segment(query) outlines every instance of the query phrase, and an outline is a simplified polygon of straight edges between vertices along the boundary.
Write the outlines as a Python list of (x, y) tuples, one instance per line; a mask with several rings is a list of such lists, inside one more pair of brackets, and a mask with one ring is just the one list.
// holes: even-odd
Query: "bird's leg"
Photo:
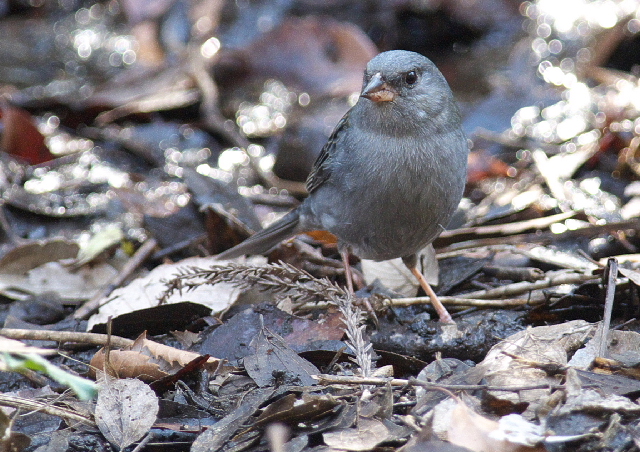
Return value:
[(345, 249), (340, 251), (340, 253), (342, 260), (345, 272), (345, 276), (347, 283), (348, 291), (353, 295), (354, 293), (353, 276), (349, 262), (349, 251)]
[(407, 258), (403, 258), (403, 261), (417, 279), (420, 285), (429, 297), (431, 303), (435, 309), (442, 323), (455, 324), (451, 316), (439, 299), (431, 287), (417, 267), (417, 260), (415, 255)]

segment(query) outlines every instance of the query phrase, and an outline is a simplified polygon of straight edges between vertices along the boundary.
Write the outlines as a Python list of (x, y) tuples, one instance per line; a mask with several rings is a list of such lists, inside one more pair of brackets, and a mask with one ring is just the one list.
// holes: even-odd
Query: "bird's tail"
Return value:
[(295, 209), (273, 224), (250, 237), (241, 243), (215, 256), (217, 260), (226, 259), (230, 259), (244, 255), (262, 254), (267, 252), (282, 241), (290, 238), (296, 235), (300, 216), (298, 210)]

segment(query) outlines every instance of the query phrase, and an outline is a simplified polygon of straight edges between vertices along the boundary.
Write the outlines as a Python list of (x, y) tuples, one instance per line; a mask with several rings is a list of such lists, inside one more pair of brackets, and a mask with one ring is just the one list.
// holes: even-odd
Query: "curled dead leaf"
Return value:
[[(122, 378), (137, 378), (143, 381), (151, 382), (166, 377), (175, 373), (201, 355), (197, 353), (181, 350), (146, 339), (146, 333), (142, 333), (128, 350), (112, 350), (109, 355), (109, 362), (105, 363), (106, 353), (104, 347), (95, 354), (90, 363), (90, 375), (95, 378), (96, 372), (105, 371), (110, 375)], [(222, 364), (222, 360), (210, 357), (204, 366), (213, 372)]]
[[(512, 423), (498, 422), (484, 417), (470, 409), (463, 401), (457, 399), (457, 403), (452, 412), (447, 437), (448, 441), (459, 446), (465, 447), (475, 452), (542, 452), (547, 450), (543, 445), (532, 445), (515, 442), (516, 435), (506, 431)], [(534, 425), (524, 421), (528, 427)]]

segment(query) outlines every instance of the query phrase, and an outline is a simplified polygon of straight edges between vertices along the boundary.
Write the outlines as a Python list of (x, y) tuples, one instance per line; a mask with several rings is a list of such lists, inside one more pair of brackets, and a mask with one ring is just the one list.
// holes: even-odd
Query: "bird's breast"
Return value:
[[(465, 181), (466, 170), (466, 152), (450, 152), (442, 147), (442, 143), (448, 143), (453, 146), (467, 145), (451, 137), (426, 136), (419, 138), (386, 140), (360, 133), (360, 143), (347, 143), (336, 157), (331, 176), (323, 186), (313, 194), (314, 200), (311, 204), (316, 218), (323, 228), (333, 233), (361, 257), (382, 260), (413, 254), (434, 239), (448, 222), (459, 201)], [(451, 159), (461, 154), (465, 161)]]

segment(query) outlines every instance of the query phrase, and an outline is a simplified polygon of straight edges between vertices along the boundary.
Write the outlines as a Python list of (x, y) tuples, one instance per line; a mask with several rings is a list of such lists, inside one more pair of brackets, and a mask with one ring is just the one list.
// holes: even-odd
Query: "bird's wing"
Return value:
[(348, 112), (338, 123), (318, 156), (306, 181), (306, 187), (309, 193), (311, 193), (324, 183), (331, 176), (331, 161), (336, 152), (338, 142), (340, 138), (349, 129)]

